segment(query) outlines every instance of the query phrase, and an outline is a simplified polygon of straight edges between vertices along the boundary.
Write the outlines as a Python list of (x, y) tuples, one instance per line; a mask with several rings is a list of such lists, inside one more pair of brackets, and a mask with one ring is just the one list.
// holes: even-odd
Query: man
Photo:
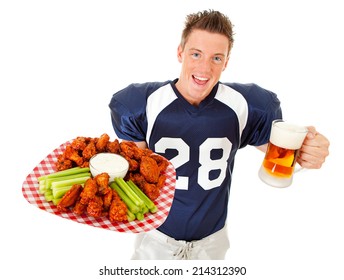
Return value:
[[(179, 79), (158, 83), (133, 84), (113, 95), (110, 105), (113, 126), (118, 137), (124, 140), (135, 141), (140, 148), (147, 147), (169, 159), (176, 169), (177, 179), (175, 197), (169, 215), (164, 223), (155, 231), (139, 235), (136, 244), (136, 248), (133, 259), (223, 259), (229, 246), (226, 230), (227, 206), (235, 155), (238, 149), (250, 144), (264, 151), (269, 138), (272, 120), (282, 118), (280, 103), (275, 94), (254, 84), (219, 83), (221, 73), (226, 69), (233, 42), (232, 24), (226, 16), (216, 11), (204, 11), (188, 16), (177, 53), (178, 59), (182, 66)], [(316, 131), (314, 127), (309, 127), (309, 133), (303, 144), (298, 161), (305, 168), (320, 168), (328, 153), (329, 142), (325, 137)]]

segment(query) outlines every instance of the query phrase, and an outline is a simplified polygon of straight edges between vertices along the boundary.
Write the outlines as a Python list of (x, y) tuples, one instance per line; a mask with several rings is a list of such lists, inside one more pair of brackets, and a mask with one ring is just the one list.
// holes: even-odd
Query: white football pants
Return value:
[(217, 232), (200, 240), (187, 242), (180, 240), (176, 240), (164, 234), (157, 230), (155, 230), (145, 233), (140, 233), (136, 238), (135, 247), (135, 251), (132, 257), (133, 260), (175, 260), (179, 259), (190, 260), (223, 260), (229, 247), (229, 241), (227, 233), (227, 226)]

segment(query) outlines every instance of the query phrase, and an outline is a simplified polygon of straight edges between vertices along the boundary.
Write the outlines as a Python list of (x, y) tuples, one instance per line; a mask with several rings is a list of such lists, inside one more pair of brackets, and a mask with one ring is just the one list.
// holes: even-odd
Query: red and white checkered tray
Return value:
[(56, 157), (63, 152), (70, 141), (68, 141), (57, 148), (37, 165), (27, 177), (22, 186), (22, 191), (23, 195), (28, 202), (43, 210), (61, 217), (92, 226), (120, 232), (134, 232), (132, 233), (146, 232), (154, 229), (160, 226), (164, 222), (168, 215), (174, 197), (176, 178), (176, 173), (172, 163), (169, 164), (166, 170), (166, 179), (165, 184), (161, 190), (160, 196), (156, 199), (155, 203), (159, 210), (155, 214), (150, 213), (145, 214), (145, 218), (142, 222), (137, 220), (130, 222), (122, 222), (112, 223), (107, 217), (95, 218), (86, 215), (76, 215), (71, 211), (67, 213), (63, 213), (59, 212), (54, 204), (45, 200), (44, 195), (39, 193), (39, 188), (38, 177), (51, 173), (56, 171), (55, 166)]

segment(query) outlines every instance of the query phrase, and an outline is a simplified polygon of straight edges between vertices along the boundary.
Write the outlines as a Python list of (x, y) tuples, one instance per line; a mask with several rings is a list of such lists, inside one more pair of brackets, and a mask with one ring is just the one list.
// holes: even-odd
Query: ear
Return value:
[(182, 63), (183, 59), (183, 49), (181, 45), (179, 45), (177, 51), (177, 57), (179, 62)]

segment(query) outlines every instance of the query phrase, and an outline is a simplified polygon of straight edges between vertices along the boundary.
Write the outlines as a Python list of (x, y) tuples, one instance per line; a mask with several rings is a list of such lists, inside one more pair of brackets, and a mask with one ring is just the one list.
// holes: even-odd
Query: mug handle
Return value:
[(307, 170), (306, 168), (299, 166), (300, 167), (296, 166), (294, 169), (294, 174), (301, 172), (303, 172)]

